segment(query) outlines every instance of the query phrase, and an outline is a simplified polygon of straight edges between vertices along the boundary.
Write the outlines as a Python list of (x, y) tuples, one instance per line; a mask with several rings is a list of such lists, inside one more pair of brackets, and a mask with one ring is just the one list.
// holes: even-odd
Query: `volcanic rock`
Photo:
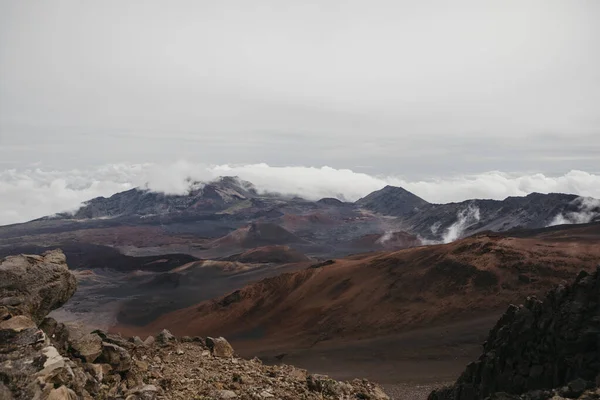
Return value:
[(167, 344), (175, 339), (175, 338), (167, 329), (163, 329), (157, 336), (156, 338), (159, 344)]
[(496, 391), (523, 397), (505, 397), (531, 399), (534, 392), (537, 399), (547, 399), (555, 396), (581, 399), (585, 390), (596, 386), (600, 371), (600, 267), (592, 274), (582, 271), (572, 285), (558, 287), (548, 293), (543, 302), (530, 296), (524, 305), (519, 306), (511, 305), (492, 330), (485, 344), (483, 353), (477, 361), (469, 365), (453, 386), (435, 391), (429, 396), (430, 400), (482, 400), (492, 396), (499, 398)]
[(233, 357), (234, 351), (232, 347), (226, 339), (222, 337), (216, 338), (206, 337), (206, 343), (208, 347), (211, 351), (214, 356), (219, 357)]
[(75, 353), (86, 360), (85, 361), (90, 363), (94, 362), (103, 351), (102, 340), (97, 334), (93, 333), (89, 333), (71, 342), (71, 346)]
[(28, 255), (8, 256), (0, 262), (0, 303), (11, 316), (26, 315), (39, 325), (50, 311), (63, 305), (75, 292), (77, 285), (76, 279), (69, 271), (64, 254), (59, 250), (44, 252), (41, 256), (35, 255)]

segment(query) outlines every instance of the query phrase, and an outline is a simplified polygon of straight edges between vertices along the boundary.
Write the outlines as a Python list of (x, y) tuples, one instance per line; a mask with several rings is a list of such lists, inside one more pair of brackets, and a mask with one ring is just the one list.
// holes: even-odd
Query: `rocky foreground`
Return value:
[(600, 399), (600, 303), (600, 265), (592, 275), (582, 271), (571, 286), (560, 286), (549, 292), (543, 301), (530, 296), (524, 306), (510, 306), (492, 330), (484, 346), (484, 352), (477, 361), (469, 365), (453, 386), (438, 390), (430, 394), (429, 400), (523, 400)]
[(339, 382), (322, 375), (310, 375), (305, 371), (288, 365), (264, 366), (258, 359), (246, 360), (236, 357), (230, 344), (223, 338), (176, 338), (165, 330), (143, 341), (137, 337), (128, 339), (101, 331), (86, 332), (74, 327), (65, 325), (47, 317), (49, 312), (65, 303), (76, 291), (76, 281), (67, 266), (64, 254), (58, 250), (38, 255), (13, 256), (0, 260), (0, 399), (37, 399), (41, 400), (110, 399), (142, 400), (163, 399), (290, 399), (362, 399), (383, 400), (389, 398), (378, 386), (365, 380)]

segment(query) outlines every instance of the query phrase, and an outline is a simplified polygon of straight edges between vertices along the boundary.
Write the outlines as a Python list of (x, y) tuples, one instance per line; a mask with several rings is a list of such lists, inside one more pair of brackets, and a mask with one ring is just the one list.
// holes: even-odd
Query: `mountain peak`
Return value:
[(403, 188), (395, 186), (388, 185), (383, 188), (368, 195), (360, 199), (355, 204), (375, 212), (387, 215), (404, 215), (425, 206), (429, 204), (428, 202)]

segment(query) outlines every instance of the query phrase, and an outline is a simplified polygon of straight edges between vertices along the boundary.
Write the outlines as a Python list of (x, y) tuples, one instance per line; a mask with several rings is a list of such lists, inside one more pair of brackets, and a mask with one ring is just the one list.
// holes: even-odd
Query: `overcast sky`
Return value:
[(428, 176), (499, 169), (559, 173), (574, 169), (600, 169), (600, 1), (442, 1), (335, 1), (146, 1), (0, 1), (0, 159), (4, 168), (18, 167), (40, 161), (49, 166), (71, 167), (118, 162), (143, 162), (189, 158), (211, 163), (256, 163), (344, 167), (380, 172)]
[(284, 0), (162, 1), (42, 1), (0, 0), (0, 170), (38, 168), (45, 170), (93, 169), (117, 163), (174, 163), (181, 160), (206, 164), (268, 164), (272, 166), (333, 167), (377, 176), (392, 175), (408, 179), (436, 179), (494, 171), (561, 176), (574, 169), (596, 174), (600, 169), (600, 0), (407, 1), (351, 0), (288, 1)]

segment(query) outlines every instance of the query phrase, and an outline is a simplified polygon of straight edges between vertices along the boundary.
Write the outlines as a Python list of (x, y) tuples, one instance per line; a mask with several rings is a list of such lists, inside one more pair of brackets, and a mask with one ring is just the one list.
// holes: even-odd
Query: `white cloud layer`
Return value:
[(541, 174), (511, 174), (494, 171), (473, 175), (457, 176), (453, 178), (411, 181), (395, 176), (374, 176), (345, 169), (336, 169), (328, 167), (275, 167), (265, 164), (233, 165), (210, 165), (181, 161), (168, 164), (116, 164), (84, 169), (60, 170), (49, 170), (41, 168), (21, 170), (10, 169), (0, 172), (0, 224), (18, 223), (59, 212), (74, 210), (83, 202), (98, 196), (109, 196), (115, 193), (139, 186), (174, 194), (183, 194), (187, 191), (189, 179), (205, 181), (221, 176), (236, 176), (254, 183), (259, 190), (301, 195), (309, 199), (334, 197), (348, 201), (354, 201), (367, 194), (388, 185), (401, 186), (431, 202), (442, 203), (477, 198), (503, 199), (509, 196), (520, 196), (535, 192), (560, 192), (600, 198), (600, 174), (574, 170), (560, 176), (548, 176)]

